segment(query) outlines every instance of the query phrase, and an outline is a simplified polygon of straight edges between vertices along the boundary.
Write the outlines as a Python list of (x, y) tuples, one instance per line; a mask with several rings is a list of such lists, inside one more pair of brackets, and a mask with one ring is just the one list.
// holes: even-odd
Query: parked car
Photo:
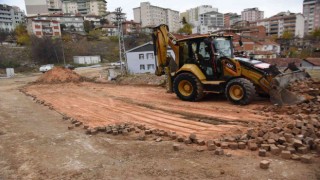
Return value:
[[(114, 62), (109, 65), (113, 66), (120, 66), (121, 65), (121, 61), (116, 61), (118, 62)], [(125, 65), (124, 61), (123, 63), (122, 61), (122, 65)]]
[(42, 65), (39, 69), (40, 72), (44, 73), (52, 69), (53, 69), (54, 65), (55, 64), (48, 64), (46, 65)]
[(68, 65), (63, 66), (68, 69), (72, 70), (76, 69), (74, 68), (76, 67), (70, 64), (66, 64)]

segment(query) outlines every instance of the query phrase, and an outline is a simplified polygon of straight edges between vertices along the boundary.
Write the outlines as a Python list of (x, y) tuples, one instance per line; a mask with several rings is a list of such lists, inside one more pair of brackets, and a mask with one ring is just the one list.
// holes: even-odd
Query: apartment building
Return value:
[(33, 19), (32, 20), (31, 26), (32, 30), (31, 32), (38, 37), (41, 38), (45, 36), (52, 37), (59, 37), (61, 36), (60, 23), (57, 21), (51, 20)]
[(236, 13), (225, 13), (224, 16), (224, 27), (229, 28), (237, 22), (241, 21), (241, 15), (239, 15)]
[(2, 29), (9, 32), (14, 30), (17, 25), (25, 22), (25, 16), (24, 12), (20, 10), (21, 9), (15, 6), (9, 6), (5, 4), (0, 4), (0, 29)]
[(28, 24), (27, 22), (28, 31), (32, 32), (32, 28), (31, 26), (32, 22), (36, 20), (51, 21), (56, 21), (60, 23), (58, 24), (62, 24), (65, 25), (64, 31), (79, 32), (84, 32), (84, 24), (83, 26), (84, 19), (85, 18), (80, 15), (69, 15), (55, 14), (52, 14), (48, 15), (32, 16), (28, 17)]
[(285, 31), (288, 31), (294, 34), (294, 36), (302, 38), (303, 36), (304, 38), (304, 21), (305, 23), (304, 16), (300, 13), (281, 12), (276, 15), (266, 19), (260, 20), (257, 21), (257, 26), (263, 25), (262, 26), (266, 27), (266, 32), (268, 36), (276, 35), (277, 37), (281, 37)]
[(93, 15), (102, 16), (106, 15), (106, 13), (107, 7), (106, 9), (107, 2), (104, 0), (62, 0), (62, 7), (63, 13), (77, 14), (86, 15)]
[[(117, 12), (107, 12), (106, 16), (103, 17), (106, 19), (111, 23), (109, 24), (115, 24), (117, 23), (116, 16)], [(126, 21), (126, 13), (121, 13), (121, 15), (122, 21)]]
[(171, 32), (176, 32), (180, 27), (179, 11), (171, 10), (171, 9), (154, 6), (153, 6), (148, 2), (141, 2), (139, 7), (133, 9), (134, 13), (134, 21), (140, 23), (142, 27), (147, 26), (156, 26), (162, 24), (166, 24), (168, 25)]
[(28, 16), (32, 16), (40, 14), (40, 15), (55, 14), (65, 13), (72, 14), (93, 15), (97, 15), (101, 16), (106, 14), (106, 6), (107, 2), (104, 0), (25, 0), (26, 8)]
[(186, 20), (186, 21), (191, 24), (195, 26), (196, 26), (200, 25), (199, 21), (200, 15), (208, 12), (212, 12), (213, 11), (218, 12), (218, 8), (215, 8), (210, 5), (202, 5), (195, 8), (192, 8), (186, 11), (187, 12), (182, 12), (180, 15), (180, 19), (181, 21), (184, 16)]
[(197, 34), (205, 34), (217, 31), (223, 28), (224, 28), (224, 15), (221, 13), (214, 11), (210, 11), (212, 12), (207, 12), (199, 15), (199, 25), (194, 27), (192, 30), (192, 33)]
[(305, 18), (305, 30), (304, 30), (307, 35), (315, 29), (320, 27), (320, 0), (304, 0), (303, 5), (303, 14)]
[(29, 16), (31, 16), (39, 14), (46, 14), (61, 13), (62, 11), (62, 1), (60, 0), (25, 0), (26, 9), (28, 17)]
[(259, 9), (255, 7), (256, 8), (250, 8), (244, 9), (241, 13), (242, 20), (252, 22), (263, 19), (264, 17), (264, 11), (260, 11)]
[(141, 32), (141, 23), (134, 22), (133, 20), (129, 21), (126, 21), (122, 22), (122, 27), (124, 36), (125, 35), (136, 34)]

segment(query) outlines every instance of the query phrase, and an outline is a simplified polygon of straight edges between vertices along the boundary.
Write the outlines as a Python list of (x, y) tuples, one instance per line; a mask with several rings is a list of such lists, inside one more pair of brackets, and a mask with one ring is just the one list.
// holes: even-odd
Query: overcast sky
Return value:
[[(290, 11), (295, 13), (302, 12), (302, 8), (303, 0), (148, 0), (152, 5), (159, 6), (164, 8), (168, 8), (182, 12), (188, 9), (193, 8), (200, 5), (211, 5), (219, 9), (217, 10), (222, 13), (233, 12), (240, 14), (243, 9), (248, 8), (257, 7), (261, 10), (265, 12), (265, 17), (269, 17), (278, 13), (282, 11)], [(140, 6), (140, 2), (146, 2), (146, 0), (107, 0), (107, 11), (114, 11), (118, 7), (122, 7), (124, 13), (127, 13), (127, 19), (129, 20), (133, 19), (133, 8)], [(16, 5), (25, 10), (25, 5), (24, 0), (0, 0), (0, 4)]]

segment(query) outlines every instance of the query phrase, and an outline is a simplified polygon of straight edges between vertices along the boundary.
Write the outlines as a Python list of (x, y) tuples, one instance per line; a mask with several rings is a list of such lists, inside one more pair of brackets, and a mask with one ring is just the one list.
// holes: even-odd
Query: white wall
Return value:
[[(128, 52), (126, 53), (127, 59), (128, 70), (130, 74), (149, 73), (155, 73), (156, 66), (155, 63), (155, 57), (153, 51), (147, 51), (143, 52)], [(168, 51), (175, 60), (175, 56), (172, 50), (168, 50)], [(147, 54), (152, 54), (152, 58), (147, 58)], [(145, 57), (140, 59), (139, 59), (139, 55), (143, 55)], [(144, 65), (144, 69), (139, 68), (141, 67), (139, 66)], [(153, 65), (153, 69), (152, 67)]]
[(101, 62), (101, 60), (100, 56), (75, 56), (73, 57), (74, 63), (79, 64), (96, 64)]
[(304, 31), (305, 19), (303, 15), (301, 14), (297, 14), (296, 19), (295, 32), (295, 36), (299, 36), (297, 37), (303, 38), (304, 36)]

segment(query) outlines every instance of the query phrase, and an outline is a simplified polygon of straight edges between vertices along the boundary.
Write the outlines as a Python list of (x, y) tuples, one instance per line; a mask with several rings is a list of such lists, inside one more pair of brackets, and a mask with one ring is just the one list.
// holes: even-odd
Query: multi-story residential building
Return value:
[(61, 0), (25, 0), (26, 9), (28, 17), (29, 16), (31, 16), (39, 14), (46, 14), (61, 13), (62, 11), (62, 4)]
[(106, 6), (107, 2), (104, 0), (62, 0), (62, 9), (64, 13), (76, 14), (89, 15), (93, 15), (102, 16), (106, 15)]
[[(117, 24), (116, 13), (118, 12), (107, 12), (106, 17), (105, 15), (105, 19), (107, 19), (110, 24)], [(126, 13), (121, 13), (121, 15), (122, 21), (126, 21)]]
[(166, 24), (169, 26), (169, 30), (172, 32), (176, 32), (180, 27), (179, 11), (171, 10), (171, 9), (154, 6), (153, 6), (148, 2), (142, 2), (139, 7), (133, 9), (134, 13), (134, 21), (140, 23), (142, 27), (147, 26), (156, 26), (162, 24)]
[(199, 24), (201, 25), (196, 26), (192, 31), (193, 33), (197, 33), (204, 34), (209, 33), (222, 29), (224, 26), (224, 15), (221, 13), (214, 11), (210, 11), (212, 12), (207, 12), (199, 15)]
[(26, 8), (28, 16), (32, 16), (40, 14), (40, 15), (55, 14), (63, 13), (74, 14), (91, 15), (99, 15), (101, 16), (106, 14), (106, 6), (107, 2), (104, 0), (25, 0)]
[(31, 30), (31, 25), (34, 19), (35, 20), (40, 20), (55, 21), (59, 22), (60, 25), (64, 24), (63, 25), (65, 26), (64, 31), (79, 32), (84, 32), (84, 24), (83, 26), (84, 18), (80, 15), (66, 15), (56, 14), (52, 14), (50, 15), (46, 15), (34, 16), (28, 17), (28, 30)]
[(307, 34), (311, 32), (315, 29), (320, 27), (320, 0), (304, 0), (303, 5), (303, 14), (305, 18), (305, 33)]
[(129, 21), (126, 21), (122, 22), (123, 34), (125, 35), (136, 34), (141, 32), (141, 23), (134, 22), (133, 20)]
[(9, 6), (4, 4), (0, 4), (0, 29), (2, 29), (9, 32), (9, 31), (13, 31), (17, 25), (25, 22), (25, 16), (24, 12), (19, 9), (18, 7), (14, 6)]
[(303, 36), (304, 38), (304, 16), (300, 13), (281, 12), (276, 15), (266, 19), (258, 20), (256, 25), (260, 26), (261, 25), (266, 27), (266, 31), (267, 35), (276, 35), (277, 37), (281, 37), (285, 31), (291, 32), (294, 36), (302, 38)]
[(224, 27), (229, 28), (235, 23), (241, 21), (241, 15), (239, 15), (236, 13), (227, 13), (225, 14), (224, 15)]
[(60, 23), (58, 21), (52, 20), (33, 19), (32, 19), (31, 21), (31, 25), (32, 33), (33, 34), (40, 38), (45, 37), (43, 36), (56, 37), (60, 37), (61, 35)]
[(187, 22), (188, 23), (193, 24), (191, 25), (196, 26), (200, 25), (199, 21), (200, 15), (208, 12), (212, 12), (213, 11), (218, 12), (218, 8), (215, 8), (210, 5), (202, 5), (195, 8), (192, 8), (188, 10), (187, 11), (180, 14), (180, 18), (182, 21), (182, 17), (185, 17)]
[(242, 20), (249, 21), (249, 22), (253, 22), (264, 18), (264, 11), (261, 11), (257, 8), (246, 8), (248, 9), (244, 9), (241, 14)]

